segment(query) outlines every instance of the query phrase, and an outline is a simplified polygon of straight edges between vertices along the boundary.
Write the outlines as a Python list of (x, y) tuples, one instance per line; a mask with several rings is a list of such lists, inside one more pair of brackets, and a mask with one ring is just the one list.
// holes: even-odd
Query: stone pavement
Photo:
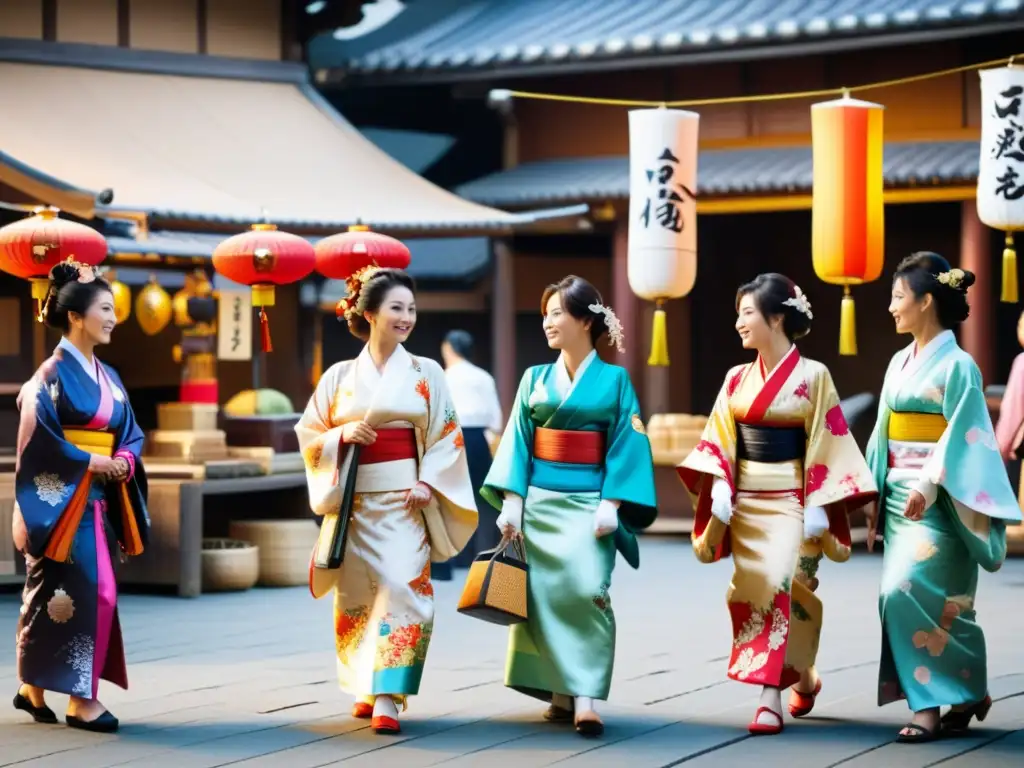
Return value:
[[(82, 768), (118, 765), (152, 768), (368, 766), (567, 766), (605, 767), (742, 766), (805, 768), (878, 766), (968, 768), (1021, 765), (1024, 750), (1024, 560), (1010, 560), (998, 575), (982, 573), (978, 598), (979, 616), (988, 637), (991, 693), (996, 702), (986, 722), (969, 736), (915, 747), (890, 743), (908, 713), (902, 705), (875, 707), (875, 680), (880, 638), (875, 593), (882, 558), (860, 552), (845, 566), (825, 562), (819, 575), (826, 612), (819, 664), (825, 685), (813, 716), (775, 737), (749, 738), (745, 728), (757, 704), (757, 689), (724, 679), (730, 624), (723, 600), (732, 564), (701, 565), (695, 561), (684, 538), (650, 537), (643, 539), (643, 567), (638, 573), (619, 563), (611, 593), (620, 629), (612, 701), (602, 710), (608, 727), (602, 740), (584, 740), (566, 727), (543, 722), (541, 704), (502, 687), (505, 630), (455, 613), (460, 581), (437, 583), (438, 616), (421, 695), (411, 700), (400, 737), (378, 737), (348, 714), (352, 702), (334, 686), (331, 600), (313, 601), (305, 589), (264, 590), (187, 599), (123, 595), (121, 606), (132, 688), (126, 692), (103, 683), (100, 697), (122, 721), (121, 734), (104, 736), (33, 724), (6, 703), (15, 692), (14, 631), (19, 604), (15, 594), (0, 597), (0, 766)], [(49, 704), (62, 714), (65, 698), (53, 695)]]

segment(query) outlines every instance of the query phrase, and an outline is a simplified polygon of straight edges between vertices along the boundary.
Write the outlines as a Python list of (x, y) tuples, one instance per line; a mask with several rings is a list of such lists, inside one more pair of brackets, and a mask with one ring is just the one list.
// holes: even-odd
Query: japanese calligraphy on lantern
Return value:
[(979, 218), (987, 225), (1005, 231), (1024, 230), (1024, 67), (1004, 67), (980, 71), (982, 121), (977, 200)]
[(664, 109), (640, 109), (629, 112), (630, 154), (630, 192), (628, 246), (628, 276), (631, 289), (641, 298), (655, 301), (685, 296), (692, 288), (696, 275), (696, 186), (698, 155), (699, 114), (693, 112)]
[(250, 290), (239, 291), (221, 290), (219, 294), (218, 335), (218, 359), (229, 361), (246, 361), (252, 358), (252, 334), (253, 316)]

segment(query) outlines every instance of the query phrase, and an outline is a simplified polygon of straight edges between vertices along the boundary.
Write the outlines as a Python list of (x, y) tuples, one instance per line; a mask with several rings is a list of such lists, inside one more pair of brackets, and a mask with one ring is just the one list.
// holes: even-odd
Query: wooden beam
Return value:
[(994, 276), (990, 231), (979, 219), (976, 205), (972, 202), (964, 201), (961, 210), (961, 242), (959, 266), (974, 273), (977, 280), (969, 292), (970, 316), (962, 325), (960, 334), (962, 347), (973, 357), (980, 370), (984, 385), (995, 383), (995, 319), (996, 295), (993, 284)]
[(510, 413), (517, 389), (515, 275), (512, 249), (508, 242), (497, 238), (493, 241), (494, 253), (494, 267), (492, 273), (491, 311), (492, 325), (492, 370), (504, 414)]

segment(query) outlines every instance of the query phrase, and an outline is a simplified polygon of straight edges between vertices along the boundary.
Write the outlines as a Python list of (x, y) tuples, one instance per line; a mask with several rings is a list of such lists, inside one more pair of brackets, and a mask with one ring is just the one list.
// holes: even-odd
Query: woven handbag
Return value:
[(458, 612), (495, 624), (510, 625), (527, 621), (527, 589), (528, 569), (526, 561), (525, 547), (521, 534), (503, 537), (497, 548), (479, 553), (471, 566), (458, 606)]

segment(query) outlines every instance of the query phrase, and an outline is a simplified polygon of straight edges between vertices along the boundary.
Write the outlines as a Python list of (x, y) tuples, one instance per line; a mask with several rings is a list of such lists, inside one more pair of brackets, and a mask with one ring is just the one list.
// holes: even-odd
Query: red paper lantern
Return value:
[(59, 218), (57, 207), (37, 208), (33, 215), (0, 228), (0, 270), (30, 281), (32, 296), (37, 302), (37, 317), (41, 317), (41, 313), (49, 288), (48, 276), (51, 269), (59, 263), (69, 259), (95, 268), (104, 261), (108, 253), (107, 241), (99, 232), (85, 225)]
[[(316, 269), (324, 278), (345, 280), (348, 284), (349, 296), (354, 295), (356, 287), (352, 283), (354, 275), (369, 267), (406, 269), (411, 261), (411, 255), (408, 247), (395, 238), (371, 231), (365, 225), (357, 224), (349, 227), (347, 231), (320, 240), (315, 247), (316, 259)], [(340, 319), (347, 307), (347, 299), (342, 299), (338, 304), (336, 311)]]
[(274, 224), (261, 223), (252, 225), (250, 231), (230, 237), (218, 245), (213, 254), (213, 264), (216, 271), (231, 280), (251, 287), (253, 305), (260, 308), (262, 350), (268, 352), (272, 351), (269, 327), (265, 307), (275, 305), (275, 286), (289, 284), (299, 281), (311, 273), (316, 263), (313, 246), (304, 238), (277, 230)]

